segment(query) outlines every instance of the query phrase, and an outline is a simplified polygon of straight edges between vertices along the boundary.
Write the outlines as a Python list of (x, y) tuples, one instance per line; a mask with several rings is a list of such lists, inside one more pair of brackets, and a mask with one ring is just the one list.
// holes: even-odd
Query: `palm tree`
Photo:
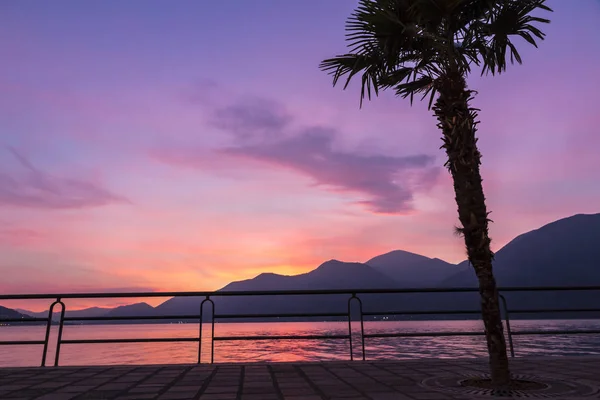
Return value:
[(420, 95), (422, 99), (429, 98), (429, 105), (438, 121), (437, 126), (442, 132), (442, 140), (448, 159), (445, 165), (452, 175), (460, 225), (458, 231), (463, 235), (469, 260), (477, 275), (490, 364), (491, 380), (496, 387), (506, 385), (511, 381), (496, 284), (492, 269), (493, 254), (490, 248), (489, 223), (479, 166), (481, 155), (477, 147), (477, 109), (470, 107), (475, 92), (468, 89), (466, 81), (472, 67), (481, 68), (481, 74), (500, 74), (506, 70), (508, 58), (511, 64), (523, 62), (512, 39), (519, 37), (537, 47), (536, 39), (543, 40), (546, 35), (533, 24), (551, 22), (529, 14), (538, 10), (552, 11), (543, 0), (359, 0), (359, 5), (347, 21), (346, 28), (349, 52), (321, 62), (320, 68), (332, 75), (334, 87), (341, 78), (345, 78), (344, 90), (358, 73), (361, 78), (360, 102), (381, 90), (392, 89), (399, 96), (413, 100), (414, 95)]

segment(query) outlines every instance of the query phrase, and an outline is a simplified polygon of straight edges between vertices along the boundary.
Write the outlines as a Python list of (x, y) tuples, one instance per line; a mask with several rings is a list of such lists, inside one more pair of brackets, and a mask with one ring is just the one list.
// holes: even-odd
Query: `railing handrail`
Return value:
[[(353, 289), (309, 290), (281, 290), (259, 291), (192, 291), (170, 292), (99, 292), (77, 293), (23, 294), (0, 294), (0, 300), (19, 300), (52, 299), (60, 298), (65, 299), (114, 298), (159, 297), (195, 297), (248, 296), (287, 295), (329, 295), (354, 293), (359, 294), (385, 294), (408, 293), (438, 293), (479, 292), (479, 287), (469, 287), (447, 288), (435, 287), (433, 288), (401, 288), (379, 289)], [(600, 286), (542, 286), (526, 287), (515, 286), (511, 287), (499, 287), (498, 292), (522, 292), (545, 291), (575, 291), (600, 290)]]
[[(50, 330), (53, 323), (54, 307), (60, 305), (54, 365), (58, 366), (61, 344), (109, 343), (178, 342), (198, 342), (198, 363), (201, 363), (204, 316), (204, 304), (208, 302), (211, 307), (210, 320), (211, 328), (209, 332), (211, 344), (210, 351), (210, 362), (214, 362), (214, 341), (257, 340), (348, 340), (350, 351), (350, 360), (354, 359), (351, 304), (354, 299), (359, 304), (360, 341), (363, 361), (366, 359), (364, 339), (402, 337), (447, 336), (481, 336), (486, 333), (477, 331), (461, 332), (424, 332), (377, 333), (373, 334), (365, 333), (364, 316), (395, 315), (475, 314), (476, 310), (420, 310), (364, 312), (362, 300), (357, 294), (450, 293), (471, 293), (480, 291), (476, 287), (444, 288), (432, 288), (376, 289), (294, 290), (262, 291), (166, 292), (81, 293), (29, 294), (19, 294), (0, 295), (0, 300), (25, 300), (52, 299), (47, 318), (15, 319), (4, 319), (8, 322), (37, 322), (46, 321), (45, 341), (0, 341), (0, 345), (44, 345), (41, 365), (45, 366), (48, 350)], [(199, 320), (199, 337), (171, 338), (151, 338), (93, 339), (63, 340), (62, 335), (65, 322), (79, 320), (83, 321), (154, 320), (165, 320), (182, 317)], [(182, 316), (163, 315), (149, 316), (81, 317), (65, 317), (66, 307), (63, 299), (102, 298), (146, 298), (148, 297), (204, 297), (196, 315)], [(215, 319), (225, 319), (238, 318), (242, 319), (263, 318), (275, 318), (284, 316), (303, 317), (325, 316), (326, 315), (348, 318), (348, 333), (343, 335), (230, 336), (215, 336)], [(350, 295), (347, 304), (347, 312), (325, 313), (219, 314), (215, 312), (215, 304), (211, 298), (231, 296), (290, 296), (293, 295)], [(504, 293), (511, 292), (571, 291), (600, 291), (600, 286), (538, 286), (536, 287), (499, 287), (498, 291), (505, 322), (510, 354), (514, 357), (513, 335), (574, 334), (600, 334), (600, 329), (591, 330), (518, 331), (513, 332), (510, 325), (510, 312), (518, 313), (577, 312), (600, 312), (600, 308), (546, 309), (520, 309), (509, 310)]]

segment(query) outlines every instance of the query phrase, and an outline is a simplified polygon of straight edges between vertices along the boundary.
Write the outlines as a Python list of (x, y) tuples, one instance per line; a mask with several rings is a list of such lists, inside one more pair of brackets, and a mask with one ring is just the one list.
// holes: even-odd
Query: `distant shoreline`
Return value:
[[(168, 322), (164, 320), (130, 321), (104, 321), (77, 323), (73, 321), (65, 321), (64, 326), (75, 326), (112, 325), (167, 325), (198, 324), (199, 321), (191, 319), (174, 322)], [(348, 319), (341, 318), (335, 319), (298, 319), (282, 318), (280, 319), (246, 319), (234, 320), (230, 319), (221, 321), (215, 319), (215, 324), (256, 323), (303, 323), (310, 322), (317, 323), (334, 322), (347, 323)], [(363, 322), (421, 322), (456, 321), (481, 321), (481, 318), (425, 318), (421, 319), (415, 318), (399, 318), (391, 319), (364, 319)], [(600, 320), (600, 315), (583, 318), (580, 316), (561, 316), (541, 318), (522, 315), (513, 317), (511, 316), (510, 321), (541, 321), (574, 320)], [(37, 322), (9, 323), (3, 324), (0, 319), (0, 328), (11, 327), (36, 326), (47, 326), (46, 322)], [(359, 323), (361, 320), (352, 318), (352, 323)], [(51, 326), (58, 326), (58, 321), (54, 320)], [(211, 320), (205, 320), (203, 324), (210, 324)]]

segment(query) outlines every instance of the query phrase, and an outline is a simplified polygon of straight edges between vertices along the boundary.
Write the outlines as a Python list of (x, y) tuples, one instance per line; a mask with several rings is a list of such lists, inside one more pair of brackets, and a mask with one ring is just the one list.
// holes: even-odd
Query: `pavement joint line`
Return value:
[[(74, 384), (71, 382), (69, 382), (59, 387), (53, 388), (50, 390), (50, 394), (53, 391), (61, 389), (69, 385)], [(43, 381), (39, 383), (46, 383), (52, 381), (56, 377), (54, 377), (43, 380)], [(81, 371), (86, 369), (83, 367), (78, 369), (70, 373), (75, 373)], [(17, 389), (19, 390), (14, 390), (7, 393), (6, 395), (12, 395), (13, 392), (17, 392), (23, 389)], [(89, 379), (89, 377), (86, 377), (76, 381), (74, 382), (79, 382), (86, 379)], [(39, 367), (42, 368), (58, 368), (56, 367)], [(104, 371), (102, 371), (92, 376), (95, 376)], [(19, 380), (15, 380), (16, 383)], [(36, 396), (33, 398), (38, 397), (40, 396)]]
[[(324, 400), (330, 400), (330, 396), (327, 396), (308, 376), (302, 369), (299, 365), (295, 365), (294, 368), (305, 380), (318, 395)], [(322, 368), (325, 368), (321, 365), (318, 365)]]
[[(68, 382), (63, 385), (59, 386), (60, 387), (52, 388), (46, 393), (42, 395), (38, 396), (37, 395), (32, 397), (34, 399), (50, 394), (68, 386), (75, 385), (78, 383), (99, 375), (111, 368), (103, 368), (98, 372), (94, 374), (91, 376), (82, 378), (77, 380), (73, 382)], [(84, 367), (77, 370), (73, 373), (84, 371), (87, 369)], [(49, 379), (44, 381), (44, 382), (48, 382), (52, 380), (53, 378)], [(45, 368), (61, 368), (59, 367), (42, 367)], [(11, 391), (9, 394), (12, 393)], [(102, 385), (97, 385), (100, 386)]]
[(244, 385), (245, 371), (245, 365), (243, 365), (242, 364), (240, 373), (238, 390), (236, 396), (236, 400), (241, 400), (242, 398)]
[[(121, 377), (121, 376), (117, 376), (107, 382), (94, 386), (89, 390), (84, 393), (79, 394), (74, 397), (74, 400), (87, 398), (81, 396), (86, 396), (92, 391), (100, 387), (113, 382), (117, 379)], [(111, 397), (117, 397), (126, 392), (136, 385), (142, 382), (149, 377), (142, 379), (142, 381), (133, 383), (126, 389), (120, 390), (122, 391)], [(144, 367), (136, 367), (131, 370), (122, 376), (128, 376), (128, 374), (138, 371)], [(154, 375), (157, 371), (150, 375), (150, 376)], [(93, 375), (95, 376), (99, 374)], [(102, 372), (98, 373), (101, 374)]]
[[(347, 367), (373, 380), (379, 384), (395, 392), (396, 391), (394, 388), (387, 384), (374, 377), (373, 377), (366, 373), (356, 368), (350, 364), (348, 364)], [(370, 363), (366, 365), (373, 366)]]
[[(15, 379), (11, 380), (6, 384), (9, 385), (10, 385), (14, 384), (19, 381), (19, 378), (13, 378)], [(39, 383), (44, 383), (49, 382), (55, 379), (57, 377), (51, 377)], [(79, 371), (84, 369), (84, 367), (79, 367), (74, 371), (69, 373), (63, 374), (66, 375), (71, 373), (75, 373)], [(38, 367), (41, 368), (54, 368), (52, 367)], [(8, 392), (8, 394), (12, 393), (12, 391), (10, 392)], [(39, 368), (37, 367), (32, 367), (35, 368)], [(24, 368), (29, 368), (27, 367), (26, 367)]]
[[(161, 371), (167, 368), (168, 367), (160, 367), (140, 381), (136, 382), (129, 386), (125, 389), (122, 390), (113, 397), (117, 398), (123, 395), (127, 394), (128, 391), (145, 382), (150, 379)], [(134, 369), (129, 373), (137, 371), (143, 368), (144, 367), (139, 367)], [(127, 375), (126, 373), (125, 376)]]
[[(340, 376), (330, 369), (326, 368), (325, 368), (327, 371), (341, 381), (345, 383), (349, 386), (351, 387), (358, 392), (361, 396), (365, 397), (370, 398), (365, 392), (361, 390), (356, 386)], [(345, 364), (342, 366), (346, 367), (350, 364)]]
[[(193, 367), (194, 366), (188, 366), (179, 374), (178, 374), (176, 378), (158, 391), (157, 395), (154, 397), (158, 398), (159, 397), (170, 389), (178, 383)], [(168, 368), (169, 367), (163, 367), (148, 377), (148, 379), (157, 374), (161, 371)]]
[(214, 377), (217, 373), (219, 366), (214, 366), (213, 364), (214, 368), (210, 374), (205, 380), (194, 397), (193, 396), (193, 400), (198, 400), (200, 397), (206, 390)]
[(277, 396), (279, 400), (284, 400), (284, 396), (282, 392), (278, 382), (274, 371), (272, 365), (267, 365), (267, 368), (272, 380), (274, 389), (275, 389)]
[(386, 368), (384, 367), (386, 366), (380, 365), (372, 364), (374, 367), (380, 370), (393, 375), (396, 377), (400, 377), (399, 376), (397, 373)]

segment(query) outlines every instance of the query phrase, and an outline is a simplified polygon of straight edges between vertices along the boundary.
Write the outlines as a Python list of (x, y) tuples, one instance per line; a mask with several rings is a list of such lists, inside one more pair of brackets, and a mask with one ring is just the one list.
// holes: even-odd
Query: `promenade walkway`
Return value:
[[(0, 400), (89, 400), (93, 399), (114, 400), (300, 400), (342, 399), (349, 400), (420, 400), (497, 398), (484, 390), (463, 388), (459, 382), (469, 376), (479, 376), (487, 371), (487, 361), (480, 359), (437, 359), (431, 360), (352, 362), (186, 365), (18, 368), (0, 368)], [(511, 394), (518, 398), (600, 399), (600, 357), (583, 357), (545, 358), (519, 358), (512, 360), (513, 373), (522, 377), (535, 376), (547, 384), (547, 388), (534, 392)]]

